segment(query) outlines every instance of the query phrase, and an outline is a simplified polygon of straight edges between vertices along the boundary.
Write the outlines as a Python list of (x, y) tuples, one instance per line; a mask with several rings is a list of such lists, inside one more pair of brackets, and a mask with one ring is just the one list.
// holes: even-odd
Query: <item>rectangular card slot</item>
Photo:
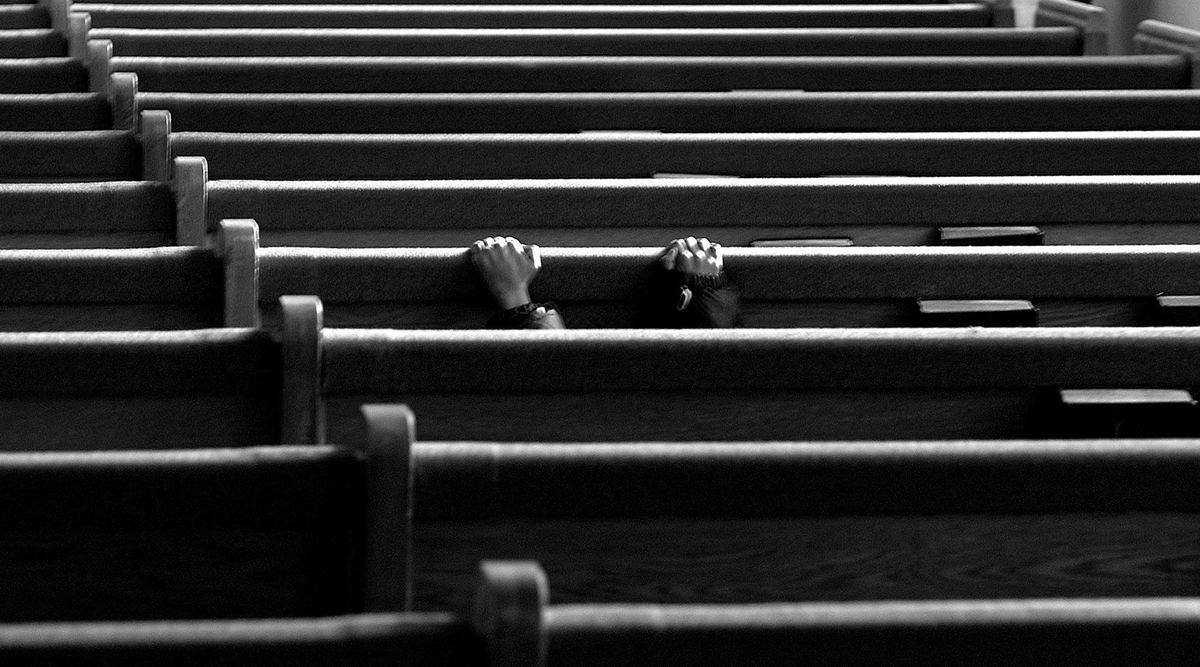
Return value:
[(942, 245), (957, 246), (992, 245), (1042, 245), (1044, 235), (1040, 228), (1033, 226), (974, 226), (970, 227), (939, 227), (939, 240)]
[(1029, 300), (1004, 300), (996, 299), (980, 300), (962, 299), (956, 300), (934, 299), (918, 299), (917, 304), (918, 314), (921, 324), (927, 326), (953, 327), (958, 326), (993, 326), (1008, 327), (1037, 325), (1037, 310)]
[(1156, 300), (1158, 323), (1162, 325), (1175, 326), (1193, 326), (1200, 325), (1200, 295), (1159, 295)]
[(852, 247), (854, 244), (852, 238), (838, 237), (830, 238), (791, 238), (769, 239), (758, 239), (750, 242), (750, 247), (774, 248), (789, 247)]
[(1123, 438), (1146, 437), (1184, 437), (1195, 435), (1196, 402), (1190, 391), (1182, 389), (1144, 388), (1079, 388), (1058, 390), (1059, 435), (1066, 437), (1119, 437)]

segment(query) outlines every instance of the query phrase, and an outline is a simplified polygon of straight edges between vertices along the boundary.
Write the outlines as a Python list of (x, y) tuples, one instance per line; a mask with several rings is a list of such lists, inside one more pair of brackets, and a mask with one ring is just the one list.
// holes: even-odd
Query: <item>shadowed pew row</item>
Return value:
[[(1200, 251), (1193, 246), (1075, 246), (1059, 248), (777, 248), (725, 249), (725, 268), (741, 293), (744, 327), (1013, 326), (1140, 326), (1200, 323), (1197, 310), (1180, 303), (1184, 296), (1200, 293)], [(329, 326), (356, 328), (483, 329), (496, 308), (476, 276), (464, 249), (329, 250), (306, 248), (266, 248), (259, 253), (260, 292), (257, 299), (273, 328), (278, 324), (277, 298), (289, 294), (312, 294), (321, 297)], [(542, 269), (533, 285), (534, 299), (555, 301), (570, 328), (644, 327), (644, 293), (655, 277), (660, 249), (541, 249)]]
[(730, 246), (808, 239), (849, 239), (854, 245), (929, 245), (941, 243), (986, 245), (1065, 244), (1195, 243), (1199, 235), (1200, 183), (1194, 176), (931, 177), (913, 178), (891, 177), (799, 179), (598, 179), (418, 181), (290, 181), (204, 180), (202, 158), (177, 158), (175, 167), (176, 191), (181, 199), (196, 204), (178, 213), (179, 243), (197, 243), (224, 218), (255, 218), (261, 227), (264, 245), (321, 246), (469, 246), (474, 240), (495, 234), (519, 236), (546, 246), (655, 246), (686, 235), (707, 236)]
[(7, 59), (0, 61), (0, 93), (27, 93), (31, 94), (82, 91), (87, 89), (88, 82), (87, 73), (80, 61), (66, 58), (32, 58), (28, 59)]
[(768, 27), (791, 28), (890, 27), (984, 28), (992, 25), (992, 8), (980, 3), (944, 4), (843, 6), (781, 5), (769, 6), (673, 5), (661, 6), (609, 4), (592, 6), (534, 5), (417, 5), (395, 6), (363, 4), (261, 7), (229, 5), (222, 6), (120, 5), (77, 3), (70, 10), (89, 14), (93, 28), (199, 29), (204, 28), (535, 28), (733, 28)]
[(1200, 602), (1187, 598), (943, 601), (751, 604), (735, 605), (549, 604), (546, 577), (534, 563), (489, 561), (481, 563), (478, 589), (467, 616), (444, 612), (363, 614), (330, 618), (200, 621), (45, 623), (0, 626), (0, 658), (20, 667), (72, 664), (170, 665), (215, 667), (232, 663), (334, 665), (393, 665), (546, 667), (624, 664), (690, 666), (823, 664), (862, 666), (885, 654), (893, 665), (926, 665), (931, 661), (992, 666), (1024, 662), (1088, 667), (1108, 661), (1156, 665), (1189, 665), (1197, 649), (1196, 630), (1200, 623)]
[(0, 437), (0, 451), (35, 451), (107, 448), (142, 449), (243, 446), (286, 441), (299, 444), (310, 441), (281, 437), (280, 347), (266, 332), (243, 329), (202, 329), (182, 331), (128, 332), (0, 333), (0, 376), (4, 388), (0, 400), (0, 418), (6, 426)]
[(1186, 599), (1011, 600), (727, 605), (572, 604), (548, 606), (549, 586), (537, 562), (490, 562), (480, 564), (482, 580), (475, 608), (496, 609), (488, 618), (501, 628), (486, 641), (493, 664), (570, 665), (574, 667), (619, 663), (645, 665), (875, 665), (883, 655), (888, 665), (964, 664), (993, 665), (1030, 664), (1087, 665), (1105, 663), (1187, 664), (1195, 643), (1190, 631), (1196, 603)]
[(225, 239), (223, 252), (194, 246), (128, 250), (0, 250), (0, 331), (99, 331), (192, 329), (227, 326), (252, 327), (259, 324), (254, 302), (246, 298), (256, 279), (252, 239)]
[[(204, 156), (212, 179), (269, 179), (288, 180), (349, 179), (636, 178), (675, 174), (709, 174), (749, 177), (780, 177), (858, 175), (938, 176), (1200, 174), (1200, 132), (1151, 132), (1044, 132), (756, 134), (672, 134), (650, 133), (559, 135), (516, 134), (502, 135), (339, 135), (220, 133), (176, 133), (150, 140), (160, 153), (149, 158), (164, 164), (170, 156)], [(142, 124), (156, 132), (169, 132), (168, 121)], [(9, 166), (0, 150), (0, 160), (11, 174), (29, 164), (25, 161)], [(45, 164), (47, 174), (55, 167)]]
[(137, 74), (140, 88), (147, 91), (232, 93), (249, 92), (345, 92), (350, 93), (485, 92), (720, 91), (755, 89), (797, 89), (811, 91), (1019, 90), (1114, 89), (1166, 89), (1191, 87), (1192, 75), (1189, 60), (1183, 55), (1145, 55), (1139, 56), (867, 57), (651, 57), (605, 56), (559, 57), (416, 57), (190, 58), (120, 57), (112, 59), (110, 70)]
[[(698, 92), (324, 94), (320, 93), (135, 93), (130, 75), (116, 74), (116, 129), (131, 129), (138, 110), (169, 111), (176, 131), (335, 133), (572, 133), (586, 130), (688, 132), (748, 132), (1130, 130), (1200, 130), (1200, 90), (821, 92), (776, 91)], [(50, 104), (50, 100), (25, 100), (16, 98), (37, 96), (0, 96), (0, 129), (93, 129), (58, 125), (24, 117), (32, 108), (9, 111), (16, 104)], [(95, 104), (97, 100), (77, 95), (74, 105)]]
[(233, 664), (279, 665), (307, 665), (330, 667), (417, 665), (424, 667), (487, 667), (481, 635), (473, 630), (469, 620), (448, 612), (424, 613), (374, 613), (312, 618), (117, 622), (35, 623), (0, 625), (0, 660), (16, 667), (49, 667), (63, 665), (121, 665), (131, 667), (156, 667), (167, 664), (183, 667), (221, 667)]
[[(30, 3), (26, 4), (0, 5), (0, 30), (18, 30), (43, 29), (51, 27), (48, 13), (42, 6)], [(941, 12), (948, 18), (952, 16), (959, 16), (966, 20), (966, 6), (954, 12)], [(986, 7), (981, 7), (984, 14), (990, 16)]]
[(0, 181), (10, 182), (136, 180), (142, 178), (142, 149), (131, 132), (94, 130), (71, 132), (56, 131), (40, 132), (0, 132)]
[(0, 131), (8, 132), (15, 131), (89, 131), (113, 129), (113, 113), (104, 94), (59, 92), (38, 94), (0, 94)]
[[(1193, 440), (1121, 440), (908, 442), (562, 443), (412, 442), (412, 415), (402, 406), (365, 406), (373, 438), (397, 440), (411, 477), (412, 594), (416, 608), (444, 608), (471, 578), (480, 556), (539, 560), (551, 574), (553, 599), (562, 602), (757, 602), (928, 599), (1192, 596), (1200, 587), (1197, 573), (1171, 566), (1200, 556), (1200, 544), (1191, 528), (1200, 509), (1188, 490), (1200, 466), (1200, 444)], [(676, 423), (696, 419), (696, 411), (677, 413)]]
[[(5, 594), (0, 602), (0, 616), (4, 621), (101, 620), (315, 616), (378, 610), (401, 610), (405, 605), (398, 535), (405, 527), (396, 522), (393, 498), (403, 495), (405, 482), (397, 454), (376, 441), (363, 449), (312, 445), (208, 450), (0, 454), (0, 492), (8, 509), (1, 520), (6, 542), (0, 575)], [(80, 443), (124, 445), (124, 441), (80, 433)], [(163, 434), (161, 445), (178, 446), (170, 434)]]
[(90, 39), (112, 42), (114, 56), (305, 56), (532, 55), (715, 55), (834, 56), (865, 55), (1076, 55), (1084, 53), (1083, 35), (1076, 28), (1048, 27), (1031, 30), (1000, 28), (863, 28), (629, 29), (534, 29), (530, 28), (474, 29), (132, 29), (108, 28), (91, 30)]
[(479, 238), (495, 234), (516, 235), (546, 246), (656, 246), (685, 235), (707, 236), (728, 245), (973, 245), (1195, 243), (1200, 233), (1196, 211), (1200, 209), (1200, 184), (1194, 176), (896, 177), (793, 179), (722, 178), (391, 181), (294, 181), (206, 180), (203, 158), (177, 158), (171, 185), (153, 182), (52, 183), (0, 183), (0, 245), (13, 248), (114, 247), (203, 244), (222, 219), (255, 218), (262, 227), (263, 245), (356, 247), (419, 246), (465, 248)]
[(49, 28), (27, 28), (29, 29), (0, 30), (0, 58), (54, 58), (67, 56), (66, 44), (62, 35)]
[(0, 246), (14, 248), (42, 248), (89, 247), (112, 248), (172, 245), (176, 243), (176, 210), (180, 205), (166, 183), (117, 181), (93, 183), (0, 183), (0, 218), (3, 222)]
[[(295, 296), (291, 320), (285, 311), (284, 332), (304, 330), (320, 362), (321, 375), (289, 375), (283, 394), (314, 397), (310, 403), (323, 405), (330, 441), (350, 441), (361, 436), (357, 407), (364, 402), (406, 402), (422, 415), (425, 436), (435, 440), (532, 441), (720, 440), (725, 441), (786, 440), (1098, 437), (1189, 434), (1195, 431), (1195, 403), (1185, 390), (1196, 384), (1200, 337), (1191, 328), (801, 329), (688, 330), (436, 331), (320, 328), (320, 300)], [(304, 326), (294, 324), (308, 310)]]

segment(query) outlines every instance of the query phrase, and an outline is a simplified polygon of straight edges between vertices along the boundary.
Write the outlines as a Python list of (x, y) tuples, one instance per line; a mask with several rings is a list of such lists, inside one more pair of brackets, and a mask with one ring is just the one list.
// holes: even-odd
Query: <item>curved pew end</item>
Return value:
[(88, 35), (91, 29), (91, 19), (89, 14), (80, 12), (71, 12), (68, 18), (67, 23), (64, 31), (67, 37), (68, 49), (68, 56), (75, 59), (84, 60), (88, 57)]
[(140, 118), (138, 135), (142, 150), (143, 180), (163, 182), (171, 182), (170, 148), (171, 118), (170, 112), (161, 110), (148, 110), (140, 112)]
[(322, 345), (323, 308), (319, 298), (312, 296), (281, 296), (280, 303), (283, 317), (282, 352), (281, 439), (286, 444), (323, 444), (325, 431), (323, 403), (321, 399)]
[(89, 91), (110, 94), (109, 86), (113, 72), (111, 63), (113, 55), (113, 43), (109, 40), (89, 40), (87, 44), (85, 63), (89, 76)]
[(1135, 53), (1142, 55), (1165, 54), (1183, 56), (1189, 60), (1191, 73), (1191, 88), (1200, 88), (1200, 31), (1189, 29), (1155, 20), (1146, 20), (1139, 24), (1133, 40)]
[(175, 158), (173, 162), (174, 167), (171, 182), (171, 189), (174, 194), (176, 203), (176, 245), (204, 245), (207, 237), (208, 170), (206, 158), (189, 156)]
[(367, 461), (369, 507), (367, 520), (366, 591), (365, 610), (370, 611), (388, 611), (407, 610), (411, 608), (413, 488), (412, 449), (415, 438), (415, 417), (406, 405), (364, 404), (361, 409), (366, 426), (365, 454)]
[(1109, 53), (1108, 36), (1109, 30), (1107, 13), (1103, 8), (1079, 2), (1075, 0), (1039, 0), (1035, 17), (1035, 26), (1069, 26), (1077, 28), (1081, 32), (1083, 45), (1082, 50), (1083, 55), (1105, 55)]
[(262, 324), (258, 307), (259, 245), (258, 227), (253, 219), (226, 219), (219, 222), (217, 250), (222, 260), (224, 271), (224, 327), (236, 327), (257, 328)]
[(136, 73), (124, 72), (117, 72), (110, 75), (109, 92), (109, 103), (112, 110), (113, 129), (135, 133), (139, 130), (138, 123), (138, 112), (136, 98), (138, 87), (138, 79)]
[(541, 666), (545, 664), (548, 644), (544, 616), (549, 596), (549, 588), (546, 576), (538, 563), (533, 561), (483, 561), (479, 567), (479, 583), (471, 617), (476, 632), (484, 638), (489, 664), (495, 667), (520, 667)]

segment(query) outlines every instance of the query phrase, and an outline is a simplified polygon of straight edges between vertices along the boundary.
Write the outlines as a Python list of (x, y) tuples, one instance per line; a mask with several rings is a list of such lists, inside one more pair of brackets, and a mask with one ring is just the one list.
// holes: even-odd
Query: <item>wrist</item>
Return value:
[(495, 297), (498, 305), (501, 310), (509, 310), (527, 304), (531, 302), (531, 298), (527, 288), (521, 287), (495, 292)]

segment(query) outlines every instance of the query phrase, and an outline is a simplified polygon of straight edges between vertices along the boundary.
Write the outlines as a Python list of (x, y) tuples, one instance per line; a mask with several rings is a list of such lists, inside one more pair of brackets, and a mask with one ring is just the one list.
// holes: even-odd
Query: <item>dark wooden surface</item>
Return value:
[(80, 3), (74, 9), (91, 14), (93, 28), (409, 28), (624, 28), (718, 28), (759, 27), (801, 28), (842, 27), (989, 27), (992, 19), (990, 7), (980, 4), (886, 6), (829, 8), (816, 6), (723, 8), (708, 6), (676, 7), (614, 6), (562, 8), (550, 5), (507, 6), (503, 7), (473, 6), (342, 7), (247, 10), (243, 8), (215, 7), (198, 10), (154, 7), (118, 7)]
[(348, 450), (293, 448), (251, 451), (237, 450), (140, 454), (10, 455), (0, 458), (6, 512), (2, 520), (6, 547), (0, 554), (4, 594), (0, 615), (5, 621), (272, 617), (334, 614), (356, 611), (361, 605), (363, 486), (361, 465)]
[(874, 28), (618, 29), (535, 29), (513, 28), (489, 29), (235, 29), (139, 29), (99, 28), (89, 34), (92, 39), (113, 41), (114, 56), (355, 56), (522, 55), (837, 56), (862, 55), (896, 56), (973, 55), (1081, 55), (1083, 46), (1081, 32), (1074, 28), (1047, 27), (1034, 30), (997, 28)]
[(560, 135), (503, 134), (499, 135), (338, 135), (203, 133), (182, 132), (170, 136), (174, 155), (204, 155), (212, 179), (310, 179), (335, 177), (353, 179), (442, 178), (646, 178), (660, 172), (699, 172), (748, 177), (781, 177), (855, 175), (974, 176), (1084, 174), (1179, 174), (1200, 172), (1200, 132), (901, 133), (789, 134), (674, 134), (648, 133)]
[(717, 602), (1027, 597), (1079, 597), (1190, 596), (1200, 591), (1200, 545), (1194, 514), (1118, 515), (964, 516), (711, 521), (662, 520), (593, 522), (511, 520), (489, 524), (453, 523), (419, 524), (415, 532), (415, 599), (418, 608), (445, 608), (473, 577), (477, 558), (536, 558), (549, 573), (552, 603), (591, 601)]

